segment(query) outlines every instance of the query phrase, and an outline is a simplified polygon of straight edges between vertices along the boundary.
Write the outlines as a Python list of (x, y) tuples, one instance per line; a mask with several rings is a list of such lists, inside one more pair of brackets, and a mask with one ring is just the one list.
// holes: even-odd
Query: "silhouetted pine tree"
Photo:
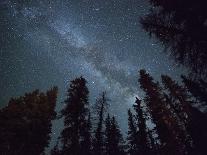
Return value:
[[(190, 108), (191, 114), (191, 119), (189, 123), (188, 124), (188, 130), (192, 137), (194, 146), (193, 149), (194, 154), (198, 154), (205, 155), (207, 152), (205, 142), (206, 144), (207, 134), (207, 125), (203, 122), (207, 122), (207, 118), (206, 114), (201, 112), (197, 109), (193, 107)], [(206, 83), (202, 80), (193, 80), (184, 76), (181, 76), (185, 85), (190, 93), (196, 98), (198, 103), (201, 103), (205, 105), (206, 107), (206, 94), (207, 96), (206, 89)]]
[(160, 144), (160, 154), (176, 154), (181, 155), (185, 154), (182, 148), (181, 150), (177, 139), (177, 137), (178, 129), (175, 118), (173, 117), (172, 113), (167, 104), (163, 95), (162, 90), (158, 83), (154, 82), (152, 77), (144, 70), (140, 70), (140, 77), (139, 81), (141, 86), (140, 87), (145, 91), (146, 95), (145, 100), (144, 100), (148, 108), (151, 115), (153, 121), (156, 125), (156, 129), (159, 136)]
[(148, 130), (146, 125), (146, 121), (145, 116), (143, 110), (141, 106), (141, 99), (140, 101), (137, 97), (135, 103), (133, 106), (136, 113), (137, 127), (138, 127), (137, 136), (138, 153), (140, 154), (144, 154), (146, 155), (150, 154), (150, 143), (149, 139)]
[[(61, 134), (61, 139), (63, 147), (62, 148), (61, 153), (65, 155), (79, 155), (83, 153), (82, 150), (87, 151), (83, 154), (87, 154), (89, 153), (85, 146), (86, 142), (88, 144), (89, 135), (90, 133), (89, 129), (89, 124), (87, 118), (89, 116), (88, 101), (88, 96), (89, 92), (87, 87), (86, 84), (86, 80), (82, 77), (78, 78), (77, 78), (72, 81), (71, 82), (70, 86), (67, 92), (67, 97), (65, 101), (65, 107), (62, 111), (62, 113), (64, 117), (64, 126), (65, 126)], [(90, 148), (90, 146), (87, 147)]]
[(179, 141), (180, 146), (182, 146), (183, 150), (187, 153), (191, 152), (191, 150), (193, 142), (191, 137), (189, 134), (188, 130), (189, 124), (191, 120), (191, 106), (192, 100), (185, 89), (173, 80), (168, 76), (166, 75), (162, 75), (162, 81), (166, 90), (169, 93), (168, 102), (170, 105), (174, 114), (174, 117), (177, 118), (177, 125), (178, 125), (180, 130), (178, 132), (177, 138)]
[(98, 99), (97, 99), (96, 103), (96, 107), (95, 107), (98, 113), (98, 122), (97, 127), (95, 132), (95, 136), (93, 140), (93, 153), (96, 155), (98, 155), (103, 154), (104, 140), (103, 128), (104, 118), (104, 113), (108, 105), (107, 104), (106, 94), (107, 93), (103, 92), (101, 97)]
[(109, 114), (108, 114), (106, 119), (105, 122), (105, 134), (104, 132), (105, 136), (105, 145), (104, 143), (105, 147), (104, 154), (108, 155), (111, 154), (111, 150), (114, 149), (110, 147), (112, 147), (111, 142), (111, 131), (110, 133), (111, 125), (111, 119)]
[(123, 140), (122, 135), (120, 131), (119, 127), (115, 119), (115, 117), (110, 118), (109, 114), (108, 117), (106, 119), (106, 125), (105, 134), (106, 138), (105, 143), (105, 151), (104, 151), (106, 155), (121, 155), (125, 154), (123, 146)]
[(162, 75), (162, 81), (164, 85), (165, 89), (169, 91), (169, 96), (171, 97), (171, 101), (172, 100), (177, 113), (183, 122), (184, 121), (186, 123), (189, 121), (190, 117), (190, 107), (192, 103), (192, 100), (185, 89), (173, 80), (168, 76), (166, 75)]
[(206, 61), (207, 57), (207, 20), (206, 22), (207, 17), (206, 0), (200, 0), (196, 1), (192, 0), (150, 0), (151, 6), (150, 13), (146, 15), (141, 19), (141, 23), (144, 29), (152, 35), (156, 36), (160, 41), (170, 52), (178, 62), (192, 69), (192, 71), (196, 73), (200, 73), (205, 76), (207, 75), (207, 65)]
[(52, 123), (51, 125), (51, 120), (55, 118), (56, 116), (55, 108), (57, 95), (57, 87), (55, 87), (45, 93), (41, 93), (37, 90), (31, 93), (27, 93), (23, 96), (14, 99), (12, 98), (9, 102), (8, 106), (0, 110), (0, 154), (11, 155), (24, 154), (37, 155), (44, 154), (44, 150), (49, 144), (51, 129)]
[(83, 131), (85, 131), (84, 135), (85, 137), (85, 141), (83, 141), (82, 145), (81, 154), (88, 155), (92, 154), (92, 143), (91, 130), (91, 126), (92, 128), (91, 123), (91, 118), (90, 111), (87, 119), (87, 123), (85, 128), (87, 128)]
[(130, 110), (129, 108), (128, 113), (128, 134), (127, 138), (128, 146), (128, 152), (130, 155), (134, 155), (138, 154), (138, 149), (139, 151), (137, 142), (138, 141), (137, 136), (137, 127), (134, 120), (134, 116)]

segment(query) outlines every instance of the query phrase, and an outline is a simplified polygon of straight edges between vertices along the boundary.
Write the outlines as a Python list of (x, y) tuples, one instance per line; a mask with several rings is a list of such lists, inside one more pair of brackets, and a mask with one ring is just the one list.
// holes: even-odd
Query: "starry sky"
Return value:
[[(87, 79), (90, 92), (90, 102), (94, 103), (96, 99), (102, 91), (106, 91), (110, 102), (110, 112), (115, 115), (120, 123), (122, 130), (126, 132), (127, 126), (127, 118), (126, 111), (134, 102), (136, 96), (142, 97), (142, 93), (137, 82), (138, 75), (138, 71), (143, 68), (147, 70), (152, 76), (158, 79), (161, 74), (167, 74), (178, 80), (180, 74), (185, 74), (185, 70), (172, 61), (170, 57), (162, 51), (163, 49), (156, 39), (150, 38), (142, 28), (138, 19), (148, 13), (149, 5), (146, 0), (45, 0), (0, 0), (0, 92), (0, 107), (5, 106), (10, 98), (21, 95), (37, 88), (44, 91), (54, 86), (59, 86), (59, 92), (57, 109), (60, 110), (65, 96), (65, 92), (69, 81), (81, 75)], [(54, 131), (58, 130), (58, 123), (55, 124)]]

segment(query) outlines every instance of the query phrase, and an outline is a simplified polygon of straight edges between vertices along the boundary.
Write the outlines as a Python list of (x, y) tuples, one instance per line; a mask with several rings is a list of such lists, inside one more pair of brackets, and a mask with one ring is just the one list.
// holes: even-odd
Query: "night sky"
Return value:
[[(143, 68), (147, 70), (151, 75), (158, 79), (161, 74), (167, 74), (177, 79), (184, 73), (184, 69), (178, 67), (167, 54), (162, 51), (163, 49), (156, 39), (150, 39), (148, 35), (142, 29), (139, 23), (139, 18), (147, 13), (149, 4), (144, 0), (43, 0), (32, 0), (28, 1), (18, 0), (0, 0), (0, 93), (0, 107), (5, 106), (10, 98), (22, 95), (35, 89), (39, 89), (44, 91), (54, 86), (59, 86), (59, 96), (56, 110), (60, 110), (63, 105), (62, 102), (65, 97), (65, 93), (68, 82), (76, 77), (82, 76), (87, 79), (90, 92), (90, 102), (94, 103), (96, 99), (102, 91), (106, 91), (110, 102), (110, 112), (116, 116), (124, 133), (127, 128), (127, 110), (134, 102), (136, 96), (142, 97), (142, 93), (137, 82), (138, 75), (138, 71)], [(59, 129), (59, 122), (56, 122), (53, 131), (55, 134)]]

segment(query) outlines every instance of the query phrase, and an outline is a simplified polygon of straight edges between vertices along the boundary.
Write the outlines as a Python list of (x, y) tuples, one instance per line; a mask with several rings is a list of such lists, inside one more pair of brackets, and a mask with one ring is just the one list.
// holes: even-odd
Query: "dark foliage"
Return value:
[(156, 129), (159, 137), (160, 143), (160, 154), (176, 154), (181, 155), (185, 154), (186, 151), (181, 144), (179, 140), (180, 130), (178, 123), (170, 108), (169, 109), (169, 104), (165, 98), (163, 94), (162, 89), (159, 85), (159, 83), (153, 81), (153, 79), (145, 70), (141, 70), (140, 73), (140, 78), (139, 80), (141, 87), (145, 92), (146, 93), (145, 102), (148, 108), (151, 115), (153, 121), (156, 125)]
[(185, 86), (188, 90), (197, 100), (196, 102), (197, 102), (203, 105), (203, 106), (207, 106), (207, 82), (205, 82), (205, 81), (201, 79), (197, 80), (194, 80), (190, 78), (188, 78), (185, 76), (181, 76), (184, 84), (185, 84)]
[(67, 97), (65, 101), (65, 105), (66, 105), (62, 112), (62, 113), (64, 117), (64, 126), (65, 126), (61, 134), (61, 138), (62, 144), (61, 154), (77, 155), (82, 154), (86, 155), (90, 154), (90, 146), (85, 146), (87, 145), (85, 144), (90, 145), (90, 124), (88, 104), (88, 93), (89, 93), (88, 89), (86, 85), (86, 81), (84, 78), (80, 77), (81, 78), (76, 78), (75, 80), (71, 81), (71, 83), (67, 93)]
[(97, 99), (95, 107), (97, 112), (98, 118), (97, 128), (96, 128), (95, 132), (95, 136), (93, 140), (93, 152), (95, 155), (99, 155), (103, 154), (104, 144), (104, 135), (103, 131), (104, 115), (105, 111), (107, 108), (108, 104), (107, 103), (106, 94), (104, 91), (99, 99)]
[(138, 141), (137, 137), (138, 139), (137, 134), (137, 127), (135, 123), (134, 116), (130, 110), (129, 108), (128, 113), (128, 134), (127, 138), (128, 144), (128, 152), (130, 155), (134, 155), (138, 153), (138, 146), (137, 141)]
[(106, 121), (105, 138), (106, 136), (105, 145), (105, 152), (103, 152), (107, 155), (123, 155), (125, 154), (123, 144), (123, 140), (121, 132), (117, 123), (115, 119), (115, 117), (110, 118), (109, 114), (107, 118), (106, 117)]
[(165, 94), (166, 100), (168, 103), (171, 109), (172, 113), (173, 116), (176, 121), (177, 125), (177, 139), (179, 143), (180, 146), (183, 146), (179, 149), (183, 149), (183, 153), (184, 152), (188, 154), (192, 151), (193, 142), (192, 138), (189, 133), (188, 128), (192, 118), (192, 115), (191, 110), (193, 102), (191, 96), (189, 96), (185, 88), (181, 86), (170, 78), (170, 77), (166, 75), (162, 75), (162, 82), (164, 86), (166, 92), (168, 92), (168, 96), (167, 94)]
[(147, 126), (146, 124), (147, 120), (147, 109), (144, 110), (144, 108), (140, 99), (136, 98), (135, 104), (133, 106), (135, 113), (135, 115), (132, 114), (130, 110), (128, 110), (128, 127), (129, 127), (127, 139), (128, 141), (128, 153), (131, 155), (139, 154), (142, 155), (142, 154), (149, 155), (153, 155), (157, 154), (157, 145), (155, 141), (155, 138), (153, 134), (153, 130), (150, 130)]
[(134, 110), (136, 111), (136, 116), (138, 128), (138, 142), (141, 147), (139, 149), (140, 154), (147, 154), (145, 155), (149, 154), (150, 147), (149, 146), (149, 142), (147, 130), (146, 121), (145, 116), (143, 110), (141, 106), (141, 99), (140, 101), (137, 97), (135, 103), (133, 106), (134, 106)]
[(207, 62), (206, 64), (207, 55), (207, 9), (205, 0), (196, 0), (198, 1), (190, 0), (150, 0), (151, 6), (150, 13), (140, 19), (143, 28), (151, 35), (149, 36), (154, 35), (168, 50), (175, 59), (178, 62), (190, 68), (194, 73), (199, 74), (206, 77), (207, 69)]
[(191, 121), (189, 125), (188, 130), (193, 140), (193, 144), (194, 144), (193, 150), (191, 154), (194, 155), (206, 155), (207, 153), (206, 147), (207, 131), (207, 115), (201, 112), (197, 109), (192, 107), (191, 109), (192, 117)]
[(27, 93), (23, 96), (10, 100), (8, 106), (0, 110), (0, 150), (1, 154), (10, 155), (24, 154), (37, 155), (43, 154), (45, 147), (47, 147), (49, 143), (51, 129), (52, 123), (51, 125), (51, 120), (55, 118), (56, 114), (54, 110), (55, 109), (57, 94), (57, 86), (45, 93), (41, 93), (37, 90), (31, 93)]

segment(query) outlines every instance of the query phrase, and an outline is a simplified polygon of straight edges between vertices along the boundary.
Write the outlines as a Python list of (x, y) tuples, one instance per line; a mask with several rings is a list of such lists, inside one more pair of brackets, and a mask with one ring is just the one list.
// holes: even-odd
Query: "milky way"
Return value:
[[(124, 122), (120, 125), (125, 132), (127, 125), (126, 110), (133, 104), (135, 96), (142, 96), (137, 80), (138, 76), (138, 71), (143, 68), (147, 70), (153, 76), (157, 78), (162, 74), (167, 74), (177, 79), (184, 71), (173, 62), (169, 60), (168, 56), (162, 52), (162, 47), (158, 44), (156, 40), (149, 38), (142, 29), (139, 23), (139, 18), (147, 13), (148, 5), (145, 0), (64, 0), (60, 1), (50, 0), (35, 0), (28, 2), (23, 2), (20, 0), (2, 0), (0, 3), (0, 29), (1, 33), (0, 62), (0, 73), (1, 77), (0, 84), (1, 89), (0, 94), (0, 107), (5, 106), (10, 97), (22, 95), (26, 92), (36, 89), (45, 90), (55, 85), (59, 86), (59, 102), (56, 109), (60, 110), (62, 106), (68, 82), (74, 78), (81, 75), (87, 79), (90, 92), (90, 99), (91, 103), (95, 103), (95, 98), (103, 91), (107, 92), (111, 107), (110, 112), (117, 116), (119, 121)], [(58, 129), (58, 123), (56, 123), (54, 134)]]

